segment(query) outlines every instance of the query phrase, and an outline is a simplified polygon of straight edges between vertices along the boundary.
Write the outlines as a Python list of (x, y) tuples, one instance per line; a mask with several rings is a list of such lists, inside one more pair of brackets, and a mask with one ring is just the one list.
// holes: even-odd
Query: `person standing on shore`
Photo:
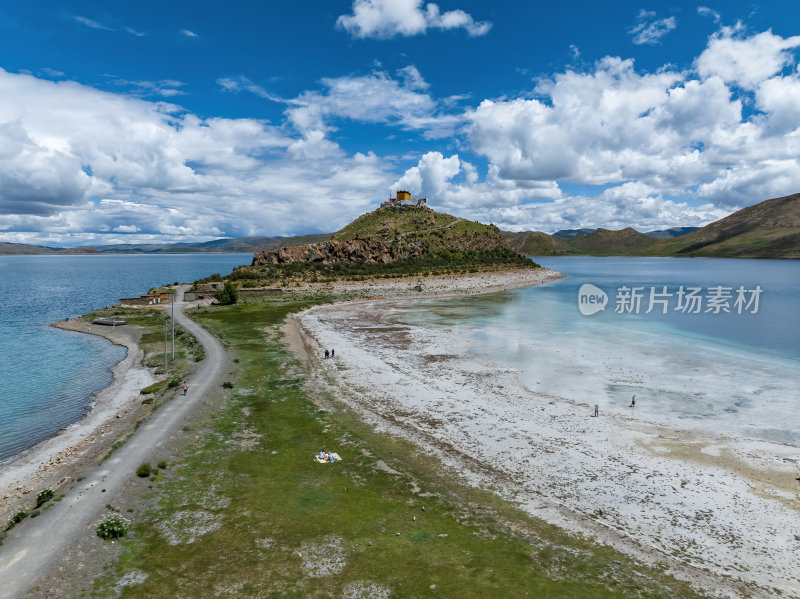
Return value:
[(594, 417), (598, 417), (599, 415), (599, 404), (595, 404), (594, 407)]
[(187, 381), (184, 381), (182, 386), (183, 390), (183, 395), (186, 396), (187, 394), (188, 389), (188, 385)]
[(636, 401), (636, 397), (635, 393), (632, 397), (631, 402), (629, 406), (630, 407), (635, 407)]
[(333, 358), (335, 353), (335, 351), (336, 350), (332, 349), (331, 348), (330, 353), (331, 358)]
[(329, 350), (325, 349), (324, 354), (324, 358), (327, 359), (329, 358)]

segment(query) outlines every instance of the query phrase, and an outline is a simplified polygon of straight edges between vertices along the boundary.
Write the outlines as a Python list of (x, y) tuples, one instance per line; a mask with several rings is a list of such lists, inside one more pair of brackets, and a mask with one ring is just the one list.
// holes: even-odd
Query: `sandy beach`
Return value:
[[(390, 317), (396, 302), (375, 300), (314, 307), (297, 316), (298, 332), (307, 350), (318, 356), (318, 348), (336, 348), (336, 360), (317, 360), (317, 383), (328, 386), (342, 402), (384, 431), (410, 438), (473, 484), (493, 490), (518, 503), (522, 509), (574, 533), (587, 535), (665, 569), (719, 597), (800, 597), (800, 571), (796, 565), (800, 545), (800, 494), (796, 447), (729, 436), (713, 436), (691, 428), (668, 427), (638, 415), (605, 414), (592, 418), (585, 398), (541, 394), (521, 383), (517, 372), (496, 361), (463, 353), (462, 340), (444, 330), (394, 324)], [(484, 281), (471, 287), (464, 279), (455, 293), (444, 284), (421, 295), (485, 293), (503, 287), (502, 280)]]
[(112, 368), (113, 383), (98, 392), (87, 415), (79, 421), (61, 430), (58, 434), (37, 444), (0, 466), (0, 519), (7, 520), (9, 515), (23, 504), (29, 504), (39, 490), (48, 486), (58, 491), (59, 485), (66, 485), (84, 465), (107, 451), (123, 430), (127, 428), (138, 415), (142, 408), (140, 390), (156, 381), (150, 371), (141, 365), (143, 354), (138, 342), (142, 332), (130, 326), (110, 327), (89, 324), (77, 317), (52, 325), (63, 330), (98, 335), (127, 348), (126, 357)]

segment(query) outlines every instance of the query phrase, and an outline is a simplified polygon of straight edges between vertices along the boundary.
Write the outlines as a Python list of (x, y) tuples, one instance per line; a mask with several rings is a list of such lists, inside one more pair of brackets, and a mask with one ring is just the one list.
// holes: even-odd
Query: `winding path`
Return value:
[(178, 428), (195, 405), (223, 376), (226, 362), (224, 349), (216, 338), (184, 314), (183, 288), (180, 288), (180, 300), (175, 303), (175, 321), (193, 334), (205, 349), (205, 358), (197, 372), (189, 380), (190, 386), (188, 395), (167, 403), (151, 416), (124, 445), (67, 494), (62, 501), (56, 503), (34, 520), (26, 520), (19, 528), (18, 535), (11, 534), (0, 549), (0, 596), (4, 599), (21, 599), (36, 583), (40, 576), (48, 572), (75, 541), (89, 530), (94, 530), (95, 523), (106, 512), (105, 505), (113, 501), (140, 464), (151, 459), (158, 447), (168, 440)]

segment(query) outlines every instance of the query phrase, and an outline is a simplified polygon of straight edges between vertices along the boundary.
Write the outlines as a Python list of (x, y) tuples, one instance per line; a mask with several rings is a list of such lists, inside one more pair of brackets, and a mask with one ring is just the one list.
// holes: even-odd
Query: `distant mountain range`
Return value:
[[(667, 239), (683, 235), (700, 229), (700, 227), (674, 227), (668, 229), (645, 232), (644, 234), (651, 237), (662, 239)], [(585, 228), (580, 229), (570, 229), (560, 230), (552, 234), (552, 236), (562, 238), (571, 239), (581, 235), (589, 235), (597, 229)]]
[(248, 237), (219, 239), (205, 242), (164, 244), (125, 244), (90, 246), (74, 248), (58, 248), (43, 246), (9, 243), (0, 242), (0, 255), (19, 254), (99, 254), (122, 253), (145, 253), (149, 254), (166, 253), (255, 253), (265, 249), (269, 250), (284, 247), (292, 247), (329, 239), (332, 234), (312, 234), (303, 236), (287, 237), (274, 236), (270, 237)]
[[(513, 248), (524, 254), (538, 256), (565, 255), (687, 256), (800, 259), (800, 193), (766, 201), (743, 209), (701, 228), (691, 227), (679, 227), (641, 233), (629, 227), (618, 231), (603, 229), (575, 229), (558, 231), (552, 235), (537, 231), (515, 232), (502, 232), (503, 236)], [(220, 239), (206, 242), (165, 244), (127, 244), (62, 248), (0, 242), (0, 255), (19, 254), (192, 253), (254, 253), (286, 247), (294, 247), (331, 239), (334, 234), (315, 234), (293, 237), (251, 237)]]
[(504, 236), (515, 249), (528, 255), (538, 256), (577, 255), (677, 256), (799, 259), (800, 255), (800, 193), (766, 201), (743, 209), (701, 228), (683, 227), (641, 233), (631, 228), (614, 231), (603, 229), (577, 229), (560, 231), (552, 235), (540, 232), (503, 232)]

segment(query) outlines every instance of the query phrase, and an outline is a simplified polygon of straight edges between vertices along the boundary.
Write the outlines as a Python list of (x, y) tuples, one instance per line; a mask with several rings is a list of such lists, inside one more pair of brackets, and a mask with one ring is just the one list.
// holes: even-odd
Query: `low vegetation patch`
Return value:
[(40, 507), (49, 501), (55, 496), (53, 488), (45, 488), (38, 493), (36, 497), (36, 503), (35, 507), (38, 508)]
[(96, 530), (97, 536), (105, 540), (110, 540), (125, 537), (128, 533), (130, 525), (130, 521), (118, 514), (109, 514), (102, 519), (99, 523)]
[(29, 516), (29, 512), (25, 510), (20, 510), (14, 514), (9, 521), (6, 527), (5, 526), (5, 531), (9, 531), (15, 526)]
[(152, 465), (148, 462), (144, 462), (137, 468), (136, 472), (137, 476), (144, 478), (149, 477), (153, 471)]

